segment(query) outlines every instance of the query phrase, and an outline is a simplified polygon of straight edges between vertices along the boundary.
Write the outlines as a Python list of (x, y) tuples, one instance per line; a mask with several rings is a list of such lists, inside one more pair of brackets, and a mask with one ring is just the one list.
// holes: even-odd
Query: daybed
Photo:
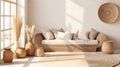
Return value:
[[(37, 33), (35, 36), (35, 43), (36, 47), (41, 46), (43, 47), (45, 52), (57, 52), (55, 51), (60, 52), (70, 52), (77, 51), (75, 52), (84, 51), (90, 52), (93, 51), (100, 50), (103, 42), (107, 40), (107, 37), (102, 33), (95, 33), (97, 34), (96, 37), (94, 37), (90, 35), (91, 33), (91, 32), (90, 32), (89, 37), (89, 40), (78, 40), (80, 39), (75, 40), (63, 39), (64, 40), (56, 39), (50, 39), (54, 37), (53, 36), (49, 36), (50, 38), (49, 39), (45, 39), (46, 36), (42, 33)], [(93, 32), (96, 32), (95, 31), (94, 29), (92, 32), (92, 34), (95, 36), (95, 34)], [(47, 34), (51, 35), (50, 31), (49, 34), (47, 31)], [(67, 38), (68, 36), (70, 34), (67, 34)], [(94, 39), (90, 39), (91, 38), (93, 38)]]

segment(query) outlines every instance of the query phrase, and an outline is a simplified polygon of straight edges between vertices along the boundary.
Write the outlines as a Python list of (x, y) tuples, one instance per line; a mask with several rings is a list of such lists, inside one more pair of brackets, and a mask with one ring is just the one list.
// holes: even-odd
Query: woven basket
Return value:
[(36, 56), (40, 57), (44, 56), (44, 51), (42, 47), (40, 47), (36, 49)]
[(25, 58), (26, 56), (26, 52), (25, 48), (18, 47), (16, 50), (16, 57), (19, 58)]
[(114, 23), (117, 19), (119, 15), (119, 11), (118, 7), (114, 4), (110, 3), (105, 3), (100, 6), (98, 14), (100, 19), (104, 22), (107, 23)]
[(13, 52), (9, 49), (5, 48), (4, 52), (3, 53), (3, 61), (6, 63), (11, 63), (13, 60)]
[(114, 46), (112, 41), (107, 41), (103, 43), (102, 47), (102, 51), (107, 54), (113, 54), (114, 50)]
[(35, 53), (35, 45), (33, 45), (33, 43), (28, 41), (28, 44), (27, 42), (25, 49), (26, 47), (27, 56), (33, 56)]

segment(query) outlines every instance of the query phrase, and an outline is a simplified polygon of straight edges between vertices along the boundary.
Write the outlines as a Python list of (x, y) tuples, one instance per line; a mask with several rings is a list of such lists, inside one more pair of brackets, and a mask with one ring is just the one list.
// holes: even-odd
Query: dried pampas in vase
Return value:
[(22, 18), (14, 16), (13, 19), (13, 24), (12, 24), (13, 26), (12, 30), (13, 28), (13, 30), (15, 42), (15, 47), (16, 45), (15, 49), (16, 48), (20, 46), (18, 42), (19, 40), (20, 35), (22, 26)]
[[(19, 40), (19, 38), (21, 33), (22, 23), (22, 18), (19, 16), (15, 17), (17, 16), (13, 17), (13, 25), (12, 23), (13, 27), (13, 31), (15, 42), (16, 56), (18, 58), (22, 58), (26, 57), (26, 52), (25, 48), (20, 47)], [(21, 51), (22, 51), (22, 52), (21, 53)], [(18, 54), (19, 54), (19, 55), (18, 56)], [(23, 57), (23, 55), (24, 55), (24, 56)]]
[(27, 52), (27, 56), (33, 56), (35, 52), (35, 46), (32, 41), (33, 41), (35, 30), (35, 25), (31, 25), (33, 26), (31, 27), (26, 26), (27, 41), (29, 42), (27, 42), (25, 47)]

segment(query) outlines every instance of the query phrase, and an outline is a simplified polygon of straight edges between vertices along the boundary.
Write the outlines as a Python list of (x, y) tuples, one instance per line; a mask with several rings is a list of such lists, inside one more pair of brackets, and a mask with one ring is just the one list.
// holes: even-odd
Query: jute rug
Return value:
[(117, 58), (110, 55), (102, 54), (84, 54), (86, 55), (82, 54), (80, 55), (70, 55), (58, 56), (54, 56), (40, 57), (39, 62), (40, 60), (40, 64), (43, 66), (41, 67), (113, 67), (119, 64), (119, 60)]

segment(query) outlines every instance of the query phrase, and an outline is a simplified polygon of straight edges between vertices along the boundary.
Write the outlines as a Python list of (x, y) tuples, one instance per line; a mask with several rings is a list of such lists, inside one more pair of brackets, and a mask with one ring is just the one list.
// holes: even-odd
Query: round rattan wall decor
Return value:
[(101, 5), (98, 12), (98, 15), (101, 20), (106, 23), (114, 23), (117, 19), (119, 15), (119, 10), (117, 6), (117, 5), (110, 3), (105, 3)]

